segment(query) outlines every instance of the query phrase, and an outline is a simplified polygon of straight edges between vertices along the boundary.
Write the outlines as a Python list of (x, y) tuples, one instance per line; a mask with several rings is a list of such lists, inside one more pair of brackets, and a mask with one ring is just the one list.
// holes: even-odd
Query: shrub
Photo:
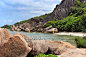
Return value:
[(76, 44), (77, 42), (77, 47), (80, 48), (86, 48), (86, 36), (82, 38), (75, 38)]
[(77, 8), (79, 5), (79, 7), (83, 4), (78, 0), (76, 3)]
[(52, 54), (46, 55), (41, 53), (37, 56), (37, 55), (33, 57), (58, 57), (59, 56), (53, 55)]
[(1, 28), (5, 28), (10, 29), (11, 25), (4, 25), (6, 26), (2, 26)]
[(27, 20), (21, 21), (14, 24), (16, 27), (17, 24), (20, 25), (27, 22), (28, 23), (29, 23), (29, 19)]
[(57, 20), (55, 18), (54, 20), (47, 22), (44, 26), (45, 28), (51, 26), (55, 25), (55, 24)]

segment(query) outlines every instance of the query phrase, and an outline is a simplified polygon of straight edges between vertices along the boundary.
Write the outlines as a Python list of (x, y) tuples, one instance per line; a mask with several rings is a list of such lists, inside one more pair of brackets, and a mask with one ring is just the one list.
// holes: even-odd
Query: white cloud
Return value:
[[(14, 18), (15, 17), (16, 20), (18, 18), (17, 22), (20, 18), (19, 17), (24, 18), (25, 19), (32, 16), (38, 16), (38, 15), (41, 15), (45, 13), (48, 13), (54, 10), (53, 9), (55, 8), (56, 4), (59, 4), (59, 3), (61, 0), (12, 0), (12, 1), (11, 0), (0, 0), (0, 6), (2, 7), (2, 10), (1, 11), (2, 13), (0, 13), (0, 15), (5, 15), (5, 16), (8, 16), (9, 15), (13, 16), (12, 18)], [(9, 22), (14, 22), (13, 21), (8, 19), (8, 20), (5, 20)], [(17, 15), (17, 18), (16, 15)], [(14, 16), (13, 15), (14, 15)], [(22, 20), (23, 20), (23, 19)]]
[(8, 20), (8, 22), (12, 22), (12, 20)]
[(6, 6), (5, 3), (4, 4), (1, 0), (0, 2), (0, 6), (4, 6), (2, 7)]
[(4, 2), (0, 1), (0, 6), (4, 8), (10, 9), (14, 8), (13, 7), (5, 4)]
[(32, 1), (34, 0), (11, 0), (13, 1), (9, 0), (2, 0), (8, 3), (13, 4), (13, 5), (18, 3), (22, 4), (26, 4), (27, 5), (34, 2)]
[[(56, 3), (57, 5), (59, 1), (62, 1), (60, 0), (11, 0), (13, 1), (9, 0), (2, 0), (6, 3), (1, 2), (2, 5), (5, 6), (6, 9), (15, 10), (30, 10), (32, 12), (34, 9), (35, 11), (38, 10), (40, 11), (45, 10), (52, 11), (55, 7)], [(12, 4), (10, 5), (5, 5), (5, 3)], [(21, 5), (26, 5), (24, 6), (19, 6)], [(19, 5), (16, 4), (21, 4)], [(14, 6), (13, 7), (13, 5), (14, 5)], [(16, 5), (18, 6), (15, 6)]]
[[(56, 2), (57, 0), (45, 0), (47, 2)], [(62, 0), (58, 0), (59, 1), (60, 1)]]
[(40, 3), (38, 2), (42, 3), (46, 3), (44, 2), (51, 3), (57, 3), (61, 1), (62, 0), (11, 0), (13, 1), (9, 0), (2, 0), (8, 3), (12, 4), (21, 3), (19, 4), (31, 5), (32, 4), (33, 6), (33, 2), (35, 4), (36, 3)]
[[(36, 8), (38, 8), (41, 9), (39, 8), (47, 10), (48, 9), (53, 9), (51, 8), (55, 7), (56, 3), (57, 5), (59, 1), (62, 1), (60, 0), (11, 0), (13, 1), (9, 0), (3, 0), (4, 2), (14, 5), (18, 4), (27, 5), (27, 6), (18, 7), (17, 9), (21, 10), (28, 9), (33, 8), (31, 7)], [(10, 5), (9, 9), (11, 7)], [(16, 8), (15, 6), (14, 10)]]

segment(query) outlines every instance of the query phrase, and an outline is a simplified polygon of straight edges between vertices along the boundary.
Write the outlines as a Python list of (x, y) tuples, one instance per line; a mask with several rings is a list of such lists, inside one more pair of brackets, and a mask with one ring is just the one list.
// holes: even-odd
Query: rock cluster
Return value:
[[(29, 23), (25, 23), (18, 26), (18, 24), (15, 28), (15, 25), (12, 25), (10, 29), (12, 31), (19, 31), (32, 32), (36, 32), (49, 33), (57, 33), (58, 31), (58, 29), (57, 28), (53, 28), (52, 26), (45, 28), (44, 27), (43, 23), (41, 22), (40, 21), (38, 25), (35, 25), (35, 27), (31, 26), (31, 24)], [(31, 23), (35, 23), (33, 22), (35, 21), (31, 22)]]
[(15, 25), (17, 26), (13, 25), (11, 26), (10, 30), (13, 31), (23, 31), (30, 32), (31, 28), (32, 29), (30, 24), (28, 23), (24, 23), (20, 25)]
[(86, 49), (80, 49), (73, 46), (69, 43), (61, 41), (54, 41), (40, 40), (33, 40), (29, 38), (29, 37), (24, 35), (20, 33), (16, 33), (12, 36), (7, 30), (7, 29), (0, 28), (0, 57), (34, 57), (35, 55), (39, 55), (40, 53), (47, 54), (52, 54), (56, 55), (60, 57), (86, 57)]
[(53, 28), (51, 25), (50, 27), (48, 27), (44, 29), (44, 33), (58, 33), (58, 29), (57, 28)]
[(70, 44), (66, 42), (58, 41), (54, 41), (40, 40), (32, 40), (30, 44), (30, 46), (32, 49), (32, 50), (29, 56), (31, 57), (31, 55), (37, 55), (41, 53), (46, 54), (51, 54), (58, 55), (59, 53), (59, 55), (63, 53), (67, 52), (68, 49), (76, 49), (76, 47), (75, 47)]

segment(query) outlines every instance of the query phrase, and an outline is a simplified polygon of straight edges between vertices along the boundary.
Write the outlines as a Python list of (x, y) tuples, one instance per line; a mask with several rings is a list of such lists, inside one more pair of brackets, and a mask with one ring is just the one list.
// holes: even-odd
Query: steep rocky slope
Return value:
[[(61, 18), (64, 18), (67, 17), (68, 13), (70, 10), (71, 7), (75, 5), (77, 0), (63, 0), (61, 2), (59, 5), (56, 5), (56, 7), (54, 9), (53, 12), (48, 15), (47, 17), (44, 18), (44, 19), (37, 18), (37, 20), (40, 20), (38, 23), (41, 22), (45, 24), (46, 22), (53, 20), (53, 19), (61, 20)], [(32, 18), (30, 19), (31, 21), (29, 23), (31, 23), (32, 24), (33, 23), (33, 24), (38, 24), (35, 22), (36, 20), (32, 20), (36, 18)], [(83, 0), (80, 1), (83, 1)], [(34, 23), (33, 23), (34, 22)]]
[[(77, 0), (62, 0), (60, 4), (58, 5), (56, 5), (56, 6), (51, 15), (50, 15), (41, 21), (44, 22), (45, 22), (45, 23), (54, 19), (61, 20), (61, 18), (64, 18), (68, 16), (68, 12), (69, 12), (71, 7), (75, 5)], [(81, 2), (85, 2), (86, 0), (80, 0)]]

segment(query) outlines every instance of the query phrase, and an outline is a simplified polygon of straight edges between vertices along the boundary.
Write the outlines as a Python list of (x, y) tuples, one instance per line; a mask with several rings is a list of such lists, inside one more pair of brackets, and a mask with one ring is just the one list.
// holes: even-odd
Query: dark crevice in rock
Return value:
[(32, 54), (32, 50), (31, 53), (30, 51), (26, 57), (34, 57), (34, 55)]
[(50, 54), (50, 50), (48, 48), (48, 50), (45, 54), (47, 55)]
[(21, 29), (21, 31), (26, 31), (22, 29)]

